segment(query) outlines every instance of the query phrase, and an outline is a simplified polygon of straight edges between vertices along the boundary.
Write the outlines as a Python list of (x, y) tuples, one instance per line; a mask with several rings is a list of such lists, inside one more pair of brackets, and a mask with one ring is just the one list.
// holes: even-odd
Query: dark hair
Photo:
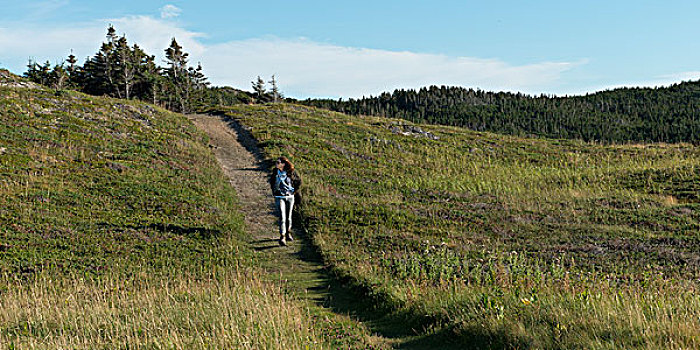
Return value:
[(283, 156), (280, 156), (277, 161), (283, 163), (284, 163), (284, 169), (282, 169), (286, 172), (294, 171), (294, 166), (289, 160), (289, 159)]

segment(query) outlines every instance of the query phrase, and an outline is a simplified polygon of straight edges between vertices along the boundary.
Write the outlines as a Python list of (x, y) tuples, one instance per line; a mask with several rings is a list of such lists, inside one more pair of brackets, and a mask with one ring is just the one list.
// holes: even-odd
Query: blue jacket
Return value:
[(295, 194), (299, 188), (301, 184), (301, 180), (296, 172), (292, 171), (288, 173), (284, 171), (280, 171), (279, 169), (274, 169), (271, 176), (270, 181), (271, 188), (274, 196), (291, 196)]

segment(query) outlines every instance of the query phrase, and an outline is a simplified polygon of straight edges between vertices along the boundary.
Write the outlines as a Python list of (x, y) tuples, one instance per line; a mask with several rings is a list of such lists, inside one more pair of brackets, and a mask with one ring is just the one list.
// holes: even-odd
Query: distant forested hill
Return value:
[(534, 135), (555, 138), (571, 138), (589, 141), (616, 142), (640, 141), (659, 142), (683, 142), (700, 143), (700, 81), (680, 83), (660, 88), (623, 88), (579, 96), (568, 97), (532, 96), (515, 93), (500, 92), (496, 93), (459, 87), (433, 86), (416, 90), (396, 90), (392, 93), (383, 93), (378, 97), (344, 100), (305, 100), (305, 104), (350, 114), (363, 114), (402, 118), (412, 121), (465, 127), (475, 130), (520, 135)]

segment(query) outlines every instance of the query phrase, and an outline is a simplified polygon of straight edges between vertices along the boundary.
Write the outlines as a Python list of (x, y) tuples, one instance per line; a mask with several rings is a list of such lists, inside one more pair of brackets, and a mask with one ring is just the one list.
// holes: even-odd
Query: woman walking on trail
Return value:
[(291, 234), (292, 220), (292, 215), (295, 199), (295, 193), (297, 193), (301, 185), (301, 179), (295, 170), (293, 164), (285, 157), (281, 156), (277, 160), (270, 179), (270, 183), (276, 206), (279, 210), (280, 216), (280, 227), (279, 231), (280, 235), (279, 244), (285, 246), (287, 242), (294, 240)]

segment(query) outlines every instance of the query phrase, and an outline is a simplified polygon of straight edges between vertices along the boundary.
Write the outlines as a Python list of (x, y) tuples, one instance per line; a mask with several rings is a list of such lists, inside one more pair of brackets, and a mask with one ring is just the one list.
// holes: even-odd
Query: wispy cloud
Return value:
[(564, 72), (580, 64), (565, 62), (545, 62), (519, 66), (510, 65), (500, 60), (468, 57), (453, 57), (442, 55), (348, 47), (319, 43), (303, 39), (264, 38), (229, 42), (208, 47), (202, 58), (209, 68), (211, 80), (215, 83), (227, 83), (247, 87), (250, 77), (275, 74), (290, 94), (301, 96), (357, 97), (399, 88), (419, 87), (433, 84), (442, 85), (460, 85), (492, 90), (535, 91), (557, 81)]
[(53, 62), (63, 60), (72, 50), (75, 56), (81, 59), (94, 55), (104, 41), (108, 25), (112, 24), (117, 30), (118, 35), (126, 34), (127, 38), (131, 44), (136, 43), (148, 53), (154, 55), (161, 61), (164, 49), (168, 47), (173, 36), (193, 56), (199, 56), (206, 48), (196, 40), (203, 34), (185, 30), (168, 21), (157, 19), (147, 16), (130, 16), (119, 18), (107, 19), (83, 23), (75, 23), (69, 26), (48, 28), (37, 25), (21, 27), (4, 27), (0, 22), (0, 62), (5, 66), (18, 73), (23, 70), (29, 57), (39, 61), (51, 60)]
[(33, 27), (17, 28), (0, 28), (0, 61), (9, 68), (20, 73), (29, 58), (39, 61), (50, 60), (54, 62), (62, 60), (69, 54), (72, 48), (77, 58), (84, 57), (94, 53), (100, 42), (104, 40), (104, 34), (107, 27), (106, 26), (88, 25), (70, 28), (64, 28), (57, 30)]
[(70, 4), (69, 0), (46, 0), (28, 4), (29, 12), (27, 18), (34, 20), (36, 20), (44, 18), (54, 14), (60, 9), (69, 5)]
[(164, 50), (174, 36), (189, 54), (191, 63), (201, 62), (212, 83), (250, 89), (250, 80), (259, 75), (267, 78), (275, 74), (284, 93), (294, 97), (358, 97), (398, 88), (415, 88), (432, 84), (476, 87), (487, 90), (504, 90), (537, 93), (557, 84), (563, 74), (586, 62), (542, 62), (523, 65), (513, 65), (501, 60), (470, 57), (459, 57), (404, 51), (395, 51), (350, 47), (315, 42), (304, 38), (289, 39), (270, 37), (233, 41), (216, 44), (206, 44), (199, 40), (204, 34), (187, 30), (172, 21), (145, 16), (131, 16), (73, 25), (65, 28), (33, 28), (13, 29), (0, 27), (0, 61), (12, 69), (23, 70), (28, 56), (40, 60), (64, 58), (72, 48), (78, 58), (94, 55), (104, 38), (108, 23), (113, 23), (119, 33), (126, 33), (130, 42), (135, 43), (162, 60)]
[(176, 17), (180, 15), (182, 11), (181, 9), (171, 4), (167, 4), (160, 9), (161, 11), (161, 18), (164, 19), (172, 18)]
[(147, 16), (130, 16), (108, 20), (108, 22), (113, 23), (115, 27), (121, 33), (126, 33), (129, 42), (136, 43), (143, 48), (149, 53), (158, 57), (163, 57), (163, 50), (167, 48), (170, 44), (171, 39), (175, 37), (179, 44), (189, 53), (191, 57), (198, 57), (206, 50), (205, 45), (201, 44), (197, 39), (205, 36), (204, 34), (183, 29), (170, 21), (157, 19)]

